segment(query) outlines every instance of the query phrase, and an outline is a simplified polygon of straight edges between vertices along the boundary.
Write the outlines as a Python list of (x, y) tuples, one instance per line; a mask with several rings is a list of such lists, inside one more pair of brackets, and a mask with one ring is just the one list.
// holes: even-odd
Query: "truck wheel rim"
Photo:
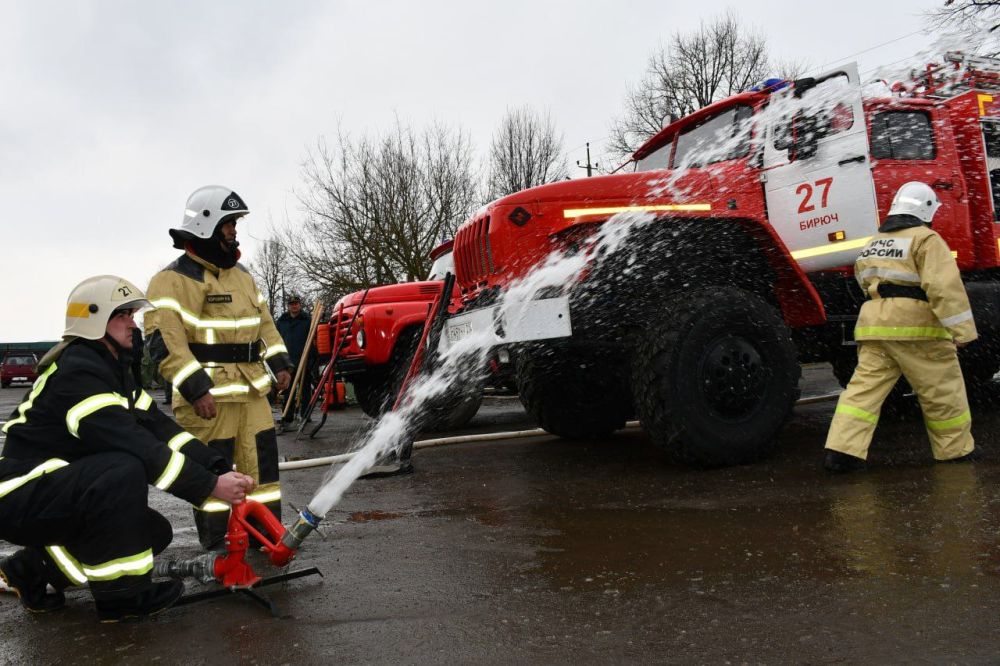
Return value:
[(732, 335), (724, 335), (714, 340), (705, 350), (698, 373), (699, 385), (705, 404), (717, 415), (727, 420), (740, 420), (750, 415), (759, 407), (767, 385), (767, 373), (760, 354), (755, 346), (743, 337)]

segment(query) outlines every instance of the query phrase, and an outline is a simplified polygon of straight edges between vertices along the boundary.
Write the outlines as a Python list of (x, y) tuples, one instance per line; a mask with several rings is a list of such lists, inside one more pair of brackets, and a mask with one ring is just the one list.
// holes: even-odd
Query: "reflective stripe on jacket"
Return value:
[[(957, 342), (968, 343), (978, 338), (969, 302), (957, 264), (944, 240), (933, 230), (921, 224), (877, 234), (860, 253), (855, 265), (855, 276), (869, 300), (862, 305), (855, 330), (856, 340), (910, 340), (953, 339)], [(927, 301), (904, 297), (884, 298), (878, 294), (878, 284), (891, 284), (922, 288), (927, 296)]]
[(249, 273), (239, 264), (229, 269), (222, 269), (187, 252), (152, 278), (146, 296), (155, 309), (146, 313), (144, 323), (152, 357), (158, 362), (160, 372), (189, 404), (209, 391), (218, 402), (244, 402), (252, 395), (266, 395), (270, 389), (270, 377), (262, 362), (200, 363), (191, 352), (188, 343), (255, 345), (262, 340), (261, 357), (275, 373), (290, 366), (287, 352), (263, 298)]
[(153, 399), (144, 390), (135, 388), (127, 367), (118, 363), (101, 342), (78, 339), (64, 348), (58, 358), (45, 368), (22, 402), (11, 415), (3, 430), (7, 436), (0, 461), (0, 488), (9, 491), (86, 456), (104, 452), (124, 452), (140, 460), (145, 468), (148, 483), (197, 505), (205, 501), (214, 489), (218, 475), (227, 471), (224, 458), (196, 439), (158, 409)]

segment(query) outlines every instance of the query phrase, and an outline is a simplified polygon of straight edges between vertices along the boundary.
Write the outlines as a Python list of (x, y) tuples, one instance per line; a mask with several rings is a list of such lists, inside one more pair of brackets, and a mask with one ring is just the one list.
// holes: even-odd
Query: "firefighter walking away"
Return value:
[(878, 232), (860, 253), (855, 265), (855, 276), (868, 299), (862, 306), (854, 333), (858, 344), (858, 365), (838, 403), (827, 438), (824, 467), (832, 473), (847, 472), (863, 468), (883, 403), (901, 375), (906, 378), (919, 399), (934, 458), (939, 461), (965, 461), (976, 457), (971, 429), (971, 415), (956, 351), (978, 338), (970, 305), (956, 262), (944, 240), (929, 227), (941, 204), (932, 188), (921, 182), (908, 182), (899, 189)]

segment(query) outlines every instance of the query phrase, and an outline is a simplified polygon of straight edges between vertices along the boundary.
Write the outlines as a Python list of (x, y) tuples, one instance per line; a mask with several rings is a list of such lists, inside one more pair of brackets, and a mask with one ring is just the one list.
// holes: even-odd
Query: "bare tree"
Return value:
[(667, 46), (660, 45), (649, 57), (645, 75), (640, 83), (629, 87), (626, 97), (624, 114), (612, 122), (608, 149), (625, 158), (671, 121), (733, 94), (744, 91), (767, 76), (771, 67), (764, 36), (758, 32), (746, 28), (736, 14), (730, 11), (710, 23), (702, 23), (698, 30), (687, 34), (675, 33)]
[(282, 238), (301, 277), (315, 285), (330, 299), (361, 288), (423, 278), (430, 266), (429, 251), (443, 240), (451, 237), (475, 206), (476, 184), (470, 139), (463, 131), (435, 124), (418, 133), (397, 121), (392, 131), (379, 137), (354, 140), (340, 132), (334, 149), (321, 140), (302, 166), (304, 185), (298, 197), (306, 216), (300, 228), (287, 230)]
[(288, 280), (290, 267), (286, 248), (279, 240), (271, 239), (262, 242), (255, 256), (248, 264), (248, 269), (267, 300), (268, 306), (272, 317), (276, 316), (276, 307), (282, 303), (283, 297), (283, 288)]
[(493, 137), (490, 150), (490, 162), (487, 188), (489, 198), (494, 199), (535, 186), (564, 179), (568, 175), (563, 152), (563, 137), (557, 134), (555, 124), (548, 113), (543, 115), (527, 106), (508, 109)]
[(936, 30), (953, 30), (969, 38), (966, 44), (982, 51), (982, 55), (995, 56), (1000, 55), (1000, 0), (945, 0), (943, 6), (925, 13), (929, 25)]

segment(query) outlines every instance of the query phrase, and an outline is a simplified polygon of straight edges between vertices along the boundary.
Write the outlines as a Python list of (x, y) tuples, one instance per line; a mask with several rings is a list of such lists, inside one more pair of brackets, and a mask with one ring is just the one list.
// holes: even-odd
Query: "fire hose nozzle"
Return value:
[(157, 560), (154, 565), (154, 575), (162, 577), (179, 578), (193, 578), (202, 583), (209, 583), (217, 580), (215, 573), (216, 561), (219, 555), (211, 553), (207, 553), (194, 558), (182, 560)]
[(281, 544), (290, 551), (294, 552), (299, 548), (303, 540), (313, 531), (317, 528), (321, 520), (321, 518), (312, 513), (307, 507), (300, 511), (297, 521), (286, 531), (281, 540)]

